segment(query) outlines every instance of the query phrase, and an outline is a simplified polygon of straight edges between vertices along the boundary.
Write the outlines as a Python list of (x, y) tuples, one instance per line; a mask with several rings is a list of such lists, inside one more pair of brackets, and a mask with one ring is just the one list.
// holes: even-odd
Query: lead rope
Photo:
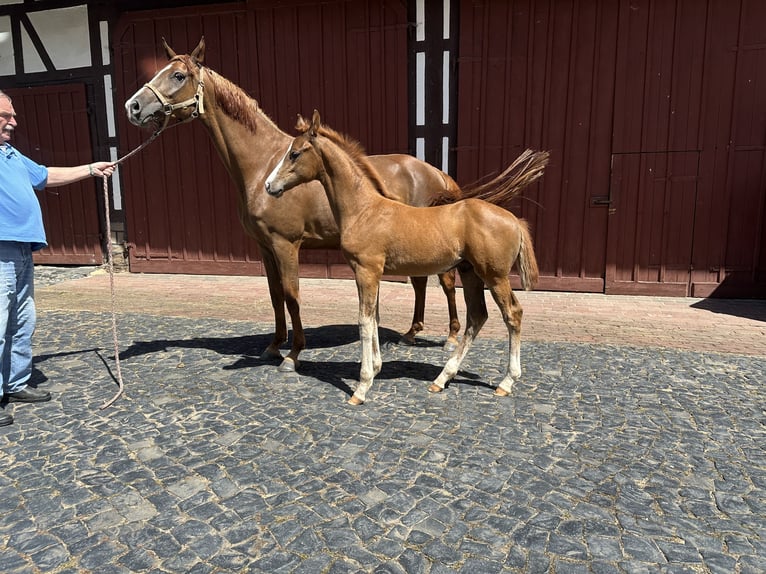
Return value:
[[(99, 408), (103, 410), (114, 404), (123, 393), (124, 389), (124, 384), (121, 371), (117, 326), (116, 299), (114, 284), (114, 263), (111, 245), (111, 229), (108, 186), (108, 175), (102, 175), (106, 225), (106, 234), (105, 245), (107, 253), (108, 269), (110, 284), (112, 329), (118, 389), (115, 395)], [(116, 161), (113, 165), (118, 165), (147, 146), (162, 132), (164, 128), (153, 133), (151, 137), (136, 148)]]
[[(174, 105), (169, 104), (162, 95), (149, 83), (145, 85), (158, 99), (162, 105), (165, 116), (165, 122), (151, 137), (136, 148), (113, 163), (116, 166), (142, 150), (158, 137), (166, 128), (173, 127), (194, 119), (204, 112), (204, 82), (203, 78), (204, 68), (200, 67), (200, 75), (195, 95), (190, 99)], [(106, 234), (105, 245), (107, 253), (108, 268), (110, 280), (112, 327), (118, 388), (115, 395), (101, 406), (101, 410), (108, 408), (121, 396), (124, 390), (124, 385), (121, 372), (118, 343), (114, 281), (114, 266), (111, 245), (111, 231), (107, 176), (103, 174), (103, 187), (106, 223)], [(172, 125), (168, 125), (174, 109), (190, 107), (192, 104), (195, 108), (191, 115), (186, 119)]]
[(114, 267), (113, 256), (111, 246), (111, 234), (110, 215), (107, 176), (103, 174), (103, 187), (105, 211), (106, 223), (106, 244), (110, 284), (111, 302), (112, 329), (114, 348), (118, 389), (115, 395), (101, 406), (101, 411), (112, 405), (123, 394), (124, 386), (121, 370), (118, 339), (117, 329), (116, 308), (116, 301), (114, 283)]

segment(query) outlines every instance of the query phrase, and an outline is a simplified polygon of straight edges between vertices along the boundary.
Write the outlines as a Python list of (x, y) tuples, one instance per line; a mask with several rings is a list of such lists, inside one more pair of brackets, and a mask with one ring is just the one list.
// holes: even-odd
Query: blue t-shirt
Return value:
[(34, 190), (43, 190), (47, 184), (48, 172), (47, 168), (31, 160), (7, 143), (0, 147), (0, 240), (30, 243), (33, 251), (45, 247), (47, 243), (40, 205)]

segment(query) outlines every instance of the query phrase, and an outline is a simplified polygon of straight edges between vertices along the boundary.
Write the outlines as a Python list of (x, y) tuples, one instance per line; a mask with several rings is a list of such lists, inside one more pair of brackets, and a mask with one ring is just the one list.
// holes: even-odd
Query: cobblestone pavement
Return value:
[[(492, 573), (496, 572), (757, 573), (766, 571), (766, 411), (763, 303), (636, 299), (623, 302), (622, 320), (612, 324), (609, 338), (583, 318), (575, 341), (565, 327), (557, 336), (558, 311), (547, 306), (616, 305), (612, 299), (522, 293), (528, 325), (522, 345), (522, 375), (510, 397), (498, 400), (491, 392), (502, 375), (506, 344), (495, 330), (477, 340), (456, 380), (440, 395), (425, 392), (445, 361), (440, 332), (427, 332), (415, 347), (396, 346), (392, 322), (383, 320), (384, 365), (365, 406), (345, 404), (359, 373), (355, 291), (328, 281), (317, 288), (353, 294), (332, 304), (347, 320), (305, 303), (308, 343), (297, 375), (283, 374), (257, 356), (270, 340), (271, 322), (261, 320), (264, 282), (245, 290), (256, 303), (252, 308), (215, 310), (211, 301), (227, 292), (242, 299), (233, 279), (195, 278), (186, 292), (188, 317), (173, 302), (183, 299), (183, 278), (164, 278), (177, 289), (141, 294), (141, 275), (120, 277), (118, 328), (125, 393), (111, 408), (100, 408), (116, 391), (110, 314), (103, 278), (81, 269), (40, 269), (38, 275), (38, 321), (34, 382), (54, 395), (50, 403), (5, 405), (17, 420), (0, 432), (0, 571), (7, 573), (50, 572), (269, 572)], [(740, 351), (689, 350), (681, 340), (695, 330), (692, 320), (674, 345), (640, 324), (647, 317), (634, 302), (666, 308), (683, 324), (687, 307), (703, 329), (712, 316)], [(394, 317), (394, 297), (381, 293), (383, 316)], [(626, 331), (637, 340), (631, 344), (622, 340)]]

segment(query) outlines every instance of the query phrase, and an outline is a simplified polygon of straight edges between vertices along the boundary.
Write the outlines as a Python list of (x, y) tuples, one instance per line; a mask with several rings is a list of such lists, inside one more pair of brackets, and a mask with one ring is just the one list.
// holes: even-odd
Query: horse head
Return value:
[(279, 197), (286, 191), (298, 185), (318, 178), (323, 169), (323, 162), (315, 146), (316, 139), (321, 127), (320, 113), (315, 109), (310, 122), (299, 115), (296, 127), (299, 135), (293, 139), (287, 151), (267, 179), (265, 183), (266, 190), (271, 196)]
[(125, 107), (130, 123), (140, 127), (149, 127), (159, 132), (166, 127), (172, 117), (178, 124), (190, 120), (204, 113), (203, 91), (204, 87), (203, 66), (205, 47), (204, 36), (190, 55), (177, 55), (163, 38), (163, 46), (169, 62), (147, 83), (125, 102)]

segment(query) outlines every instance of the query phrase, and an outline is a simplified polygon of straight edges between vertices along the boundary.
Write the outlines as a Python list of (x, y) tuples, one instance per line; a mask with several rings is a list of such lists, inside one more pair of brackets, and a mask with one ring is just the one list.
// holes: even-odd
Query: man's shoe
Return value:
[(9, 403), (10, 402), (15, 402), (32, 403), (49, 401), (51, 398), (50, 392), (35, 389), (27, 386), (25, 389), (14, 393), (7, 393)]
[(10, 414), (2, 413), (4, 414), (0, 414), (0, 427), (5, 426), (11, 425), (13, 422), (13, 418)]

